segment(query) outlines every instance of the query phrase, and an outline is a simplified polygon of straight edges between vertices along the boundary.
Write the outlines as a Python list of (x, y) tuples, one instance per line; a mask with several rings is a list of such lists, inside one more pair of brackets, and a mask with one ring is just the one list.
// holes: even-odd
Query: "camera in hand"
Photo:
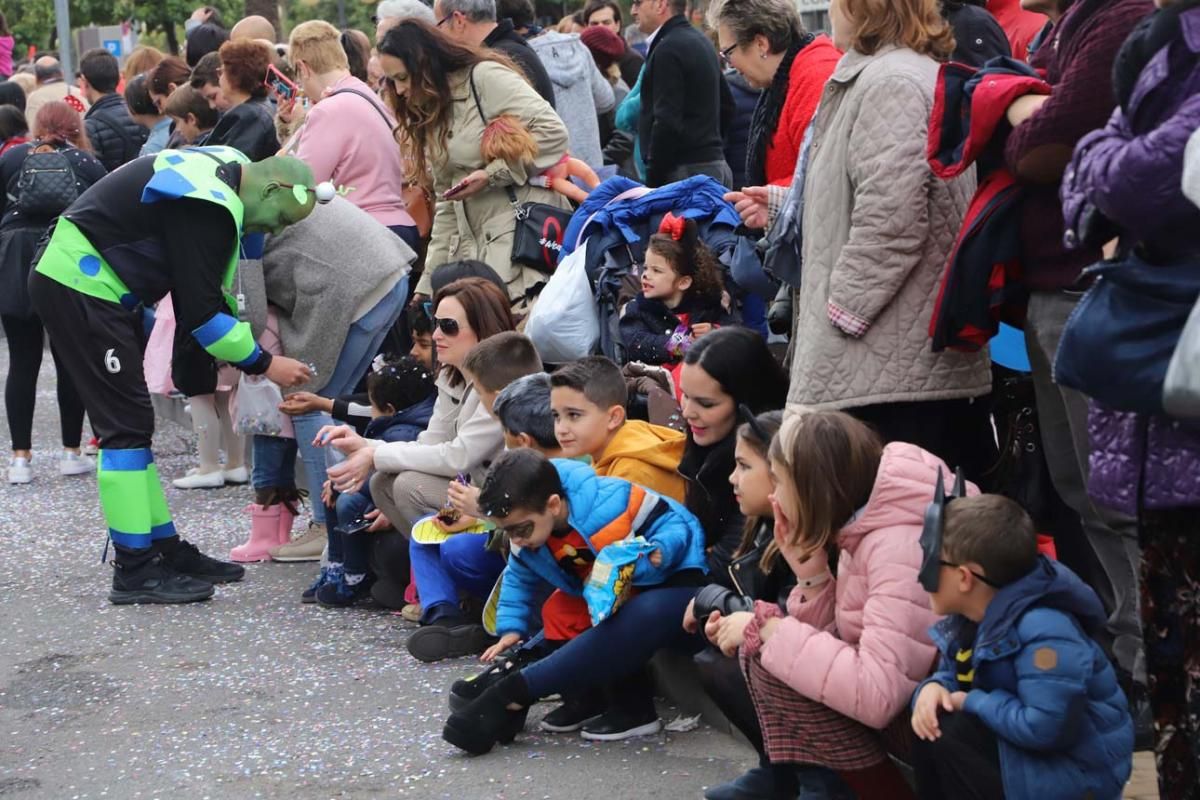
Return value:
[(753, 610), (753, 601), (750, 597), (741, 595), (719, 584), (709, 584), (700, 589), (693, 601), (693, 612), (695, 620), (702, 624), (706, 621), (713, 611), (718, 611), (723, 617), (737, 612)]

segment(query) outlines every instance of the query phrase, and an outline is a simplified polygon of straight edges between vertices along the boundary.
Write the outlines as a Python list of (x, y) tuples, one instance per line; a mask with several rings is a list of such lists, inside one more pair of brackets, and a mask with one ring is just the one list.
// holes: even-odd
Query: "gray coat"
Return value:
[(246, 297), (249, 318), (256, 338), (266, 329), (267, 303), (275, 307), (283, 353), (315, 367), (315, 380), (291, 390), (316, 392), (323, 388), (335, 368), (351, 324), (365, 311), (359, 307), (373, 297), (379, 299), (409, 272), (416, 255), (397, 235), (342, 197), (337, 197), (327, 205), (317, 205), (309, 218), (267, 238), (263, 259), (240, 262), (238, 288)]
[[(977, 397), (991, 391), (989, 353), (931, 352), (928, 330), (940, 279), (976, 184), (973, 171), (947, 182), (934, 177), (924, 156), (939, 63), (914, 51), (888, 46), (870, 57), (852, 50), (843, 56), (825, 89), (813, 125), (803, 197), (803, 280), (796, 297), (788, 407), (849, 408), (875, 404)], [(853, 336), (831, 320), (839, 314), (844, 325), (866, 327)]]

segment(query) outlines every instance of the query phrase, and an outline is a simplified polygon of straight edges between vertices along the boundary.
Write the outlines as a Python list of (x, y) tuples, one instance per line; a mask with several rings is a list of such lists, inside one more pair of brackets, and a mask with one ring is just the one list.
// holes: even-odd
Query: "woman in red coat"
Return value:
[(789, 0), (725, 0), (714, 3), (709, 12), (709, 24), (717, 31), (722, 61), (742, 74), (753, 87), (763, 89), (752, 120), (747, 152), (746, 183), (753, 186), (774, 185), (786, 187), (790, 185), (803, 138), (826, 83), (842, 54), (825, 35), (812, 35), (804, 29), (794, 3)]

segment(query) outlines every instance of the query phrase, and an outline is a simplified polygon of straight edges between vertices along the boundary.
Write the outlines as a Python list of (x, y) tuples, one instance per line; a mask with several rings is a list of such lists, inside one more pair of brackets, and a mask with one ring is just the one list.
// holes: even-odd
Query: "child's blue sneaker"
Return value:
[(371, 580), (364, 576), (356, 583), (352, 584), (348, 583), (344, 572), (339, 571), (337, 575), (332, 577), (323, 585), (317, 588), (315, 596), (316, 602), (324, 607), (349, 607), (370, 596), (370, 590)]
[(312, 585), (302, 593), (301, 599), (303, 603), (309, 604), (317, 602), (317, 593), (320, 588), (328, 583), (332, 579), (335, 574), (339, 575), (343, 572), (341, 565), (325, 565), (320, 568), (318, 576)]

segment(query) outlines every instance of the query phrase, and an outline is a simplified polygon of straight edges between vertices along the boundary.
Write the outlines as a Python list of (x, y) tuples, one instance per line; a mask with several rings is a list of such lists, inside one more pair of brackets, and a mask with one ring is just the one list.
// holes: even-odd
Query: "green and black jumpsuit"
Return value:
[(239, 258), (244, 208), (238, 196), (244, 155), (230, 147), (206, 147), (160, 153), (136, 159), (94, 184), (59, 218), (29, 280), (33, 303), (79, 390), (99, 441), (98, 484), (101, 505), (113, 542), (120, 547), (139, 550), (176, 533), (150, 450), (155, 419), (143, 372), (143, 351), (152, 315), (148, 310), (171, 291), (179, 333), (192, 336), (210, 355), (255, 375), (266, 371), (272, 357), (256, 345), (248, 323), (238, 321), (236, 302), (230, 293)]

